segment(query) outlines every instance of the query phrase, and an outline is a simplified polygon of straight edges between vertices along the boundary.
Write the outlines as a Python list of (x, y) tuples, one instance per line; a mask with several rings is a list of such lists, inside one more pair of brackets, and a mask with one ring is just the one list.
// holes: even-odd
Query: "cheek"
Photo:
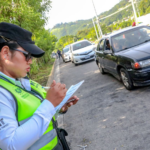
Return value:
[(26, 62), (23, 57), (19, 56), (21, 57), (13, 57), (11, 61), (12, 63), (12, 67), (15, 72), (19, 74), (25, 73), (24, 72), (26, 68)]

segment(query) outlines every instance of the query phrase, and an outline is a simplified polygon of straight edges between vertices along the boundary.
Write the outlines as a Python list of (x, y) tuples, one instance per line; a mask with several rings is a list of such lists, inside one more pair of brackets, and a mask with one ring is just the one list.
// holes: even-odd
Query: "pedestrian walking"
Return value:
[(61, 52), (58, 48), (57, 53), (60, 60), (60, 57), (62, 57)]
[[(70, 150), (65, 139), (66, 131), (57, 127), (57, 123), (54, 116), (56, 112), (56, 106), (58, 106), (64, 98), (66, 94), (67, 90), (65, 84), (57, 83), (53, 81), (50, 88), (47, 93), (41, 85), (34, 81), (28, 78), (24, 78), (30, 70), (30, 66), (32, 63), (32, 57), (38, 58), (44, 55), (44, 51), (35, 45), (31, 38), (32, 33), (16, 25), (8, 23), (2, 22), (0, 25), (0, 149), (3, 150), (53, 150)], [(74, 99), (75, 100), (64, 105), (60, 111), (60, 113), (65, 113), (70, 106), (76, 104), (79, 99), (75, 95), (68, 100)]]

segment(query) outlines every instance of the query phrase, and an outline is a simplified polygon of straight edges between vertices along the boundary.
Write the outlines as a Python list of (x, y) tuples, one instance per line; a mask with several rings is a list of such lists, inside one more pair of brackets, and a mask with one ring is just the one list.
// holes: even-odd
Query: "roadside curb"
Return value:
[[(50, 74), (47, 82), (46, 87), (50, 87), (51, 84), (54, 79), (56, 82), (60, 82), (60, 72), (59, 63), (59, 59), (56, 58), (51, 72)], [(64, 123), (63, 124), (63, 119), (64, 115), (62, 113), (61, 115), (57, 115), (55, 116), (57, 120), (58, 124), (59, 127), (63, 127)]]

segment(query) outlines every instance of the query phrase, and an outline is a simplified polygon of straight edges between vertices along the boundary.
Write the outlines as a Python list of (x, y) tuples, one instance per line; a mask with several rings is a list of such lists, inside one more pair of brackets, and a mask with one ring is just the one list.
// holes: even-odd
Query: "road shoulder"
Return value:
[[(59, 63), (59, 59), (55, 59), (55, 62), (52, 69), (51, 74), (50, 74), (47, 82), (46, 87), (49, 87), (54, 79), (56, 82), (60, 82), (60, 72)], [(60, 115), (56, 115), (56, 118), (58, 122), (58, 126), (62, 128), (64, 125), (63, 121), (64, 119), (63, 120), (64, 116), (63, 114)]]

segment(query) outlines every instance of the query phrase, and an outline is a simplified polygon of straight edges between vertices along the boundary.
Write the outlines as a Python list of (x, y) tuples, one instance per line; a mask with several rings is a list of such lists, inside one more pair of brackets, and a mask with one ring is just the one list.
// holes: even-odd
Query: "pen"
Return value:
[(68, 103), (69, 103), (75, 100), (76, 99), (72, 99), (72, 100), (65, 102)]
[(50, 87), (42, 87), (45, 89), (50, 89)]

